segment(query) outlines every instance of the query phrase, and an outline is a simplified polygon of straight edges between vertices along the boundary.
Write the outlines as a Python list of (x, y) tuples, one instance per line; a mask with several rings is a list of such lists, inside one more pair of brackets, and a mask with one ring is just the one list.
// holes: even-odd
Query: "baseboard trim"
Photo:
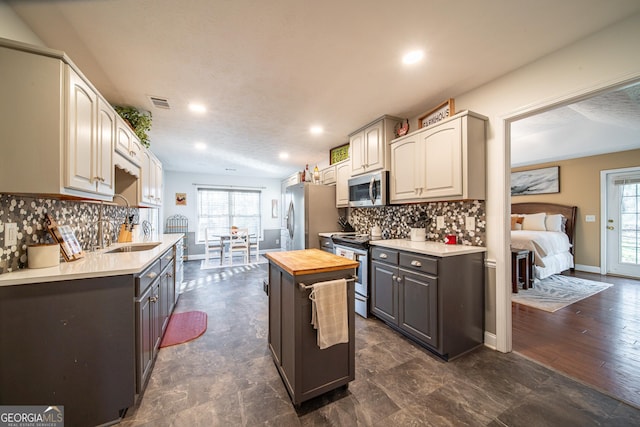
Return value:
[(576, 264), (575, 266), (575, 270), (585, 272), (599, 274), (601, 274), (600, 267), (594, 266), (590, 266), (586, 265)]
[(491, 350), (496, 350), (497, 348), (497, 339), (496, 334), (485, 331), (484, 334), (484, 345), (487, 347), (493, 349)]

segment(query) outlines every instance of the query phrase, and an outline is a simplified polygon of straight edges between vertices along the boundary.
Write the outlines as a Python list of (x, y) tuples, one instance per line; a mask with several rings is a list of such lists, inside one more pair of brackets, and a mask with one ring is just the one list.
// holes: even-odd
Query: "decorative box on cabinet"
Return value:
[[(58, 195), (111, 201), (114, 192), (112, 155), (115, 135), (115, 112), (62, 52), (39, 48), (3, 39), (0, 43), (0, 62), (2, 66), (2, 78), (0, 82), (0, 115), (2, 122), (0, 129), (0, 141), (11, 141), (0, 157), (0, 193), (25, 193)], [(29, 164), (30, 173), (24, 171), (25, 161)]]
[(395, 140), (391, 144), (390, 199), (391, 203), (476, 199), (483, 200), (485, 196), (485, 122), (487, 118), (472, 112), (464, 111), (436, 124), (426, 127)]
[(349, 196), (348, 181), (351, 176), (351, 163), (349, 159), (340, 162), (335, 164), (336, 170), (336, 207), (348, 207), (349, 203)]
[(396, 124), (403, 119), (385, 115), (350, 135), (350, 150), (351, 170), (350, 175), (353, 176), (378, 170), (389, 170), (389, 143), (394, 137), (394, 129)]
[(482, 345), (484, 337), (484, 253), (473, 253), (442, 257), (430, 256), (380, 247), (374, 247), (371, 251), (371, 310), (374, 315), (396, 330), (417, 342), (446, 360), (451, 359)]

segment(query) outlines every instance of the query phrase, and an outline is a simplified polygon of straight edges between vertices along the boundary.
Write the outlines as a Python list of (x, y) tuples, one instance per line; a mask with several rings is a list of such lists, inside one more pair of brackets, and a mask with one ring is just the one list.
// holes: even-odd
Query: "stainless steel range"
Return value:
[(358, 234), (354, 235), (332, 235), (332, 240), (334, 244), (334, 254), (357, 261), (359, 265), (356, 272), (357, 277), (355, 285), (355, 312), (363, 317), (368, 317), (369, 307), (368, 301), (369, 297), (369, 285), (368, 274), (369, 270), (368, 261), (368, 251), (370, 236), (363, 234)]

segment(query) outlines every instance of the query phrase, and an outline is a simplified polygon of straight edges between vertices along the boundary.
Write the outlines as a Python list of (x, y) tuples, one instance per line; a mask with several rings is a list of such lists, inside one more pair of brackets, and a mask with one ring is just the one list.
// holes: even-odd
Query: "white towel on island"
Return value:
[(335, 280), (315, 283), (309, 297), (312, 302), (312, 316), (311, 323), (317, 331), (317, 344), (320, 349), (325, 349), (336, 344), (349, 342), (348, 317), (347, 290), (347, 284), (346, 279)]

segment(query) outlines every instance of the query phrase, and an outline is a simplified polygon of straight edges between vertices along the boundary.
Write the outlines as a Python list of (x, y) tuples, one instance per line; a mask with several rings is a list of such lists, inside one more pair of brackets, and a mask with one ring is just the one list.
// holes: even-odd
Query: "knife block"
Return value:
[(126, 226), (125, 224), (121, 224), (120, 229), (118, 235), (118, 243), (125, 243), (132, 242), (132, 235), (131, 231), (128, 231)]

